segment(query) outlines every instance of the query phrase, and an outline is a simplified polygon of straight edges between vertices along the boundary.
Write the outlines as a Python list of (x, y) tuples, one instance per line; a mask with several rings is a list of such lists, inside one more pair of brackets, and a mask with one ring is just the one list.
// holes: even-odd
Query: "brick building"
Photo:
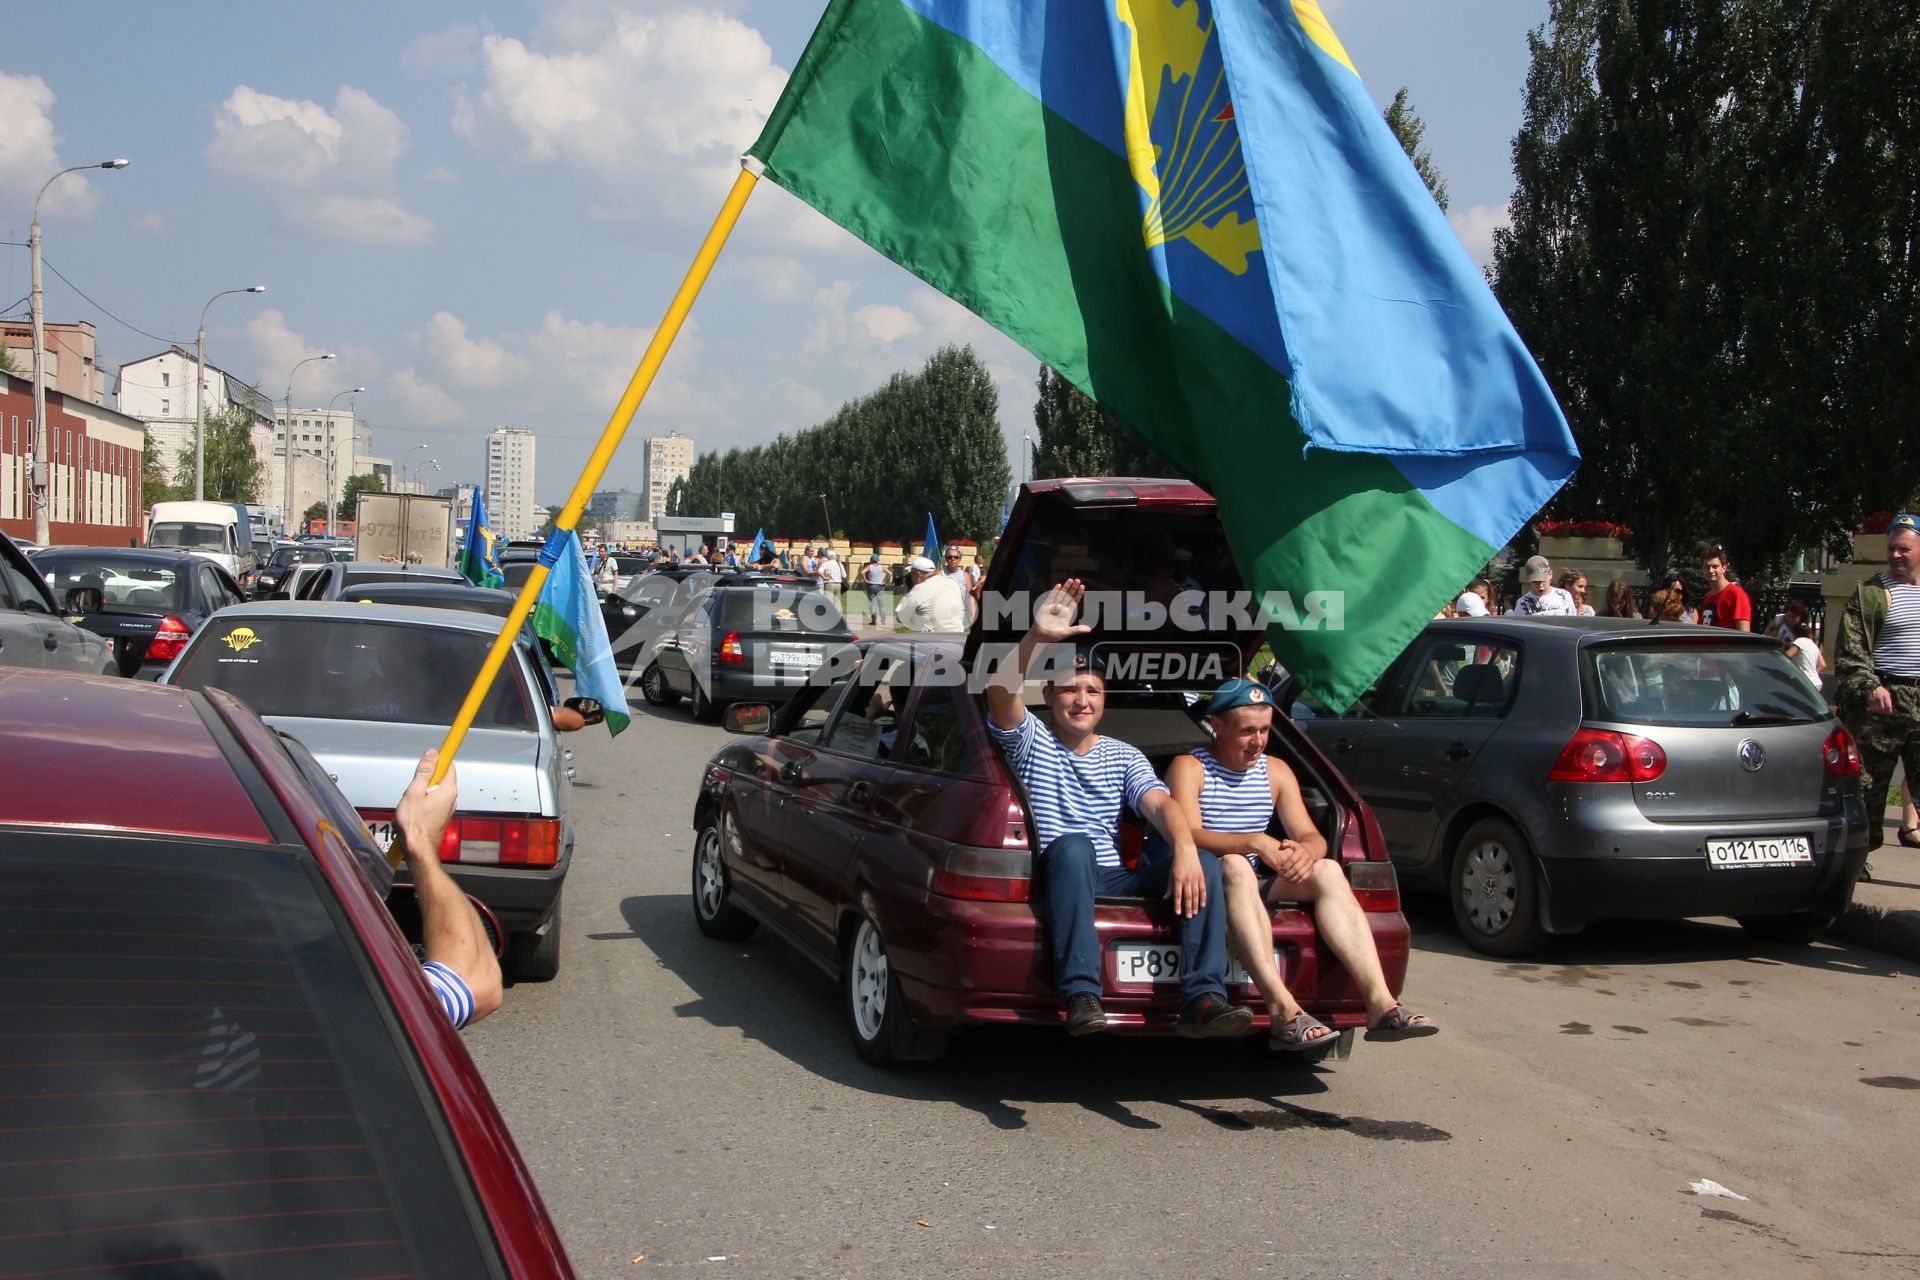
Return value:
[[(50, 426), (49, 532), (53, 543), (110, 546), (138, 545), (144, 531), (141, 499), (145, 425), (137, 418), (49, 389), (46, 398)], [(0, 530), (16, 538), (32, 539), (35, 527), (31, 479), (34, 453), (32, 378), (0, 372)]]

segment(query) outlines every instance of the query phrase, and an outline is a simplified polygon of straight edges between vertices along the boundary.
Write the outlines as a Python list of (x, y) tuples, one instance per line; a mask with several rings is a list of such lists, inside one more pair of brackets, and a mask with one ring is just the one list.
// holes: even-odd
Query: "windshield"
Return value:
[[(202, 630), (184, 655), (172, 682), (196, 690), (215, 686), (235, 695), (261, 716), (451, 725), (493, 639), (490, 634), (344, 617), (222, 617), (227, 620)], [(477, 727), (531, 730), (535, 722), (520, 665), (510, 661), (501, 673), (474, 723)]]
[(460, 1174), (448, 1166), (449, 1134), (405, 1032), (307, 851), (97, 834), (16, 832), (0, 843), (0, 899), (8, 903), (9, 927), (0, 942), (10, 992), (0, 1011), (1, 1128), (9, 1137), (5, 1255), (9, 1274), (207, 1277), (272, 1273), (283, 1277), (405, 1274), (462, 1278), (498, 1274)]
[(317, 563), (326, 562), (328, 558), (326, 551), (317, 548), (297, 546), (283, 546), (274, 551), (271, 561), (272, 565), (282, 567), (298, 563)]
[(40, 555), (34, 562), (60, 600), (74, 587), (93, 587), (101, 590), (105, 607), (121, 606), (179, 611), (186, 606), (186, 576), (174, 568), (100, 554), (64, 555)]
[(149, 547), (169, 547), (202, 550), (223, 551), (227, 550), (226, 535), (228, 525), (192, 522), (156, 523), (149, 532), (148, 543)]
[(1582, 682), (1586, 719), (1617, 723), (1672, 726), (1714, 726), (1809, 723), (1827, 719), (1828, 707), (1782, 650), (1767, 646), (1670, 645), (1592, 646), (1582, 650)]

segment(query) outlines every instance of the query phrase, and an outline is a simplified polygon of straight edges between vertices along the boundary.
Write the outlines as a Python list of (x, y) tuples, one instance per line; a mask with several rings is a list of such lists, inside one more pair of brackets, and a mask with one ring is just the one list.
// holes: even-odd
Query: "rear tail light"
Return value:
[(155, 634), (149, 642), (144, 657), (145, 661), (170, 661), (177, 657), (191, 636), (191, 630), (177, 617), (169, 615), (161, 620)]
[(1841, 777), (1859, 777), (1862, 773), (1862, 764), (1854, 741), (1845, 727), (1837, 727), (1827, 738), (1824, 748), (1824, 763), (1826, 772), (1830, 775)]
[(744, 663), (746, 660), (738, 631), (730, 631), (722, 638), (718, 651), (719, 660), (724, 663)]
[(996, 849), (949, 844), (934, 874), (932, 892), (947, 897), (974, 901), (1025, 902), (1030, 900), (1032, 868), (1032, 855), (1026, 847)]
[[(558, 820), (534, 817), (497, 817), (457, 815), (442, 838), (439, 853), (442, 862), (487, 862), (528, 867), (551, 867), (557, 865), (561, 841), (561, 824)], [(362, 819), (370, 825), (394, 822), (391, 811), (361, 810)]]
[(1583, 728), (1578, 731), (1563, 750), (1549, 774), (1549, 780), (1580, 783), (1645, 782), (1659, 778), (1666, 768), (1667, 758), (1662, 748), (1652, 740), (1614, 731)]
[(1349, 863), (1347, 867), (1350, 884), (1356, 899), (1363, 910), (1369, 912), (1392, 912), (1400, 910), (1401, 905), (1396, 872), (1391, 862), (1362, 861)]

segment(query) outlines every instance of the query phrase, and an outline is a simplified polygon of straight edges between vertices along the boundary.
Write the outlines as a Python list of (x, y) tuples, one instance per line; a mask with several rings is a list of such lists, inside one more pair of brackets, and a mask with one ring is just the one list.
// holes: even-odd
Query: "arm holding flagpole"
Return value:
[[(763, 168), (759, 161), (748, 157), (644, 354), (555, 524), (556, 530), (573, 530), (591, 495), (604, 474), (735, 224)], [(537, 599), (553, 565), (543, 554), (521, 590), (441, 746), (431, 783), (436, 785), (444, 776)]]

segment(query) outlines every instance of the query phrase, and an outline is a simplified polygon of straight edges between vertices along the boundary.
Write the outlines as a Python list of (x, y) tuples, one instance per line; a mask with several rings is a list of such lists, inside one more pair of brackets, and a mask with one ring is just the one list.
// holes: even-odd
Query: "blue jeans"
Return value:
[[(1171, 847), (1157, 836), (1149, 840), (1135, 868), (1097, 866), (1093, 841), (1082, 835), (1067, 835), (1055, 839), (1042, 854), (1042, 870), (1055, 984), (1064, 1000), (1079, 993), (1102, 994), (1101, 947), (1094, 919), (1095, 896), (1164, 897), (1168, 886), (1173, 858)], [(1224, 982), (1228, 961), (1225, 933), (1225, 903), (1221, 869), (1217, 857), (1203, 853), (1198, 857), (1206, 886), (1206, 904), (1192, 918), (1177, 918), (1183, 954), (1182, 1003), (1209, 993), (1225, 994)]]

